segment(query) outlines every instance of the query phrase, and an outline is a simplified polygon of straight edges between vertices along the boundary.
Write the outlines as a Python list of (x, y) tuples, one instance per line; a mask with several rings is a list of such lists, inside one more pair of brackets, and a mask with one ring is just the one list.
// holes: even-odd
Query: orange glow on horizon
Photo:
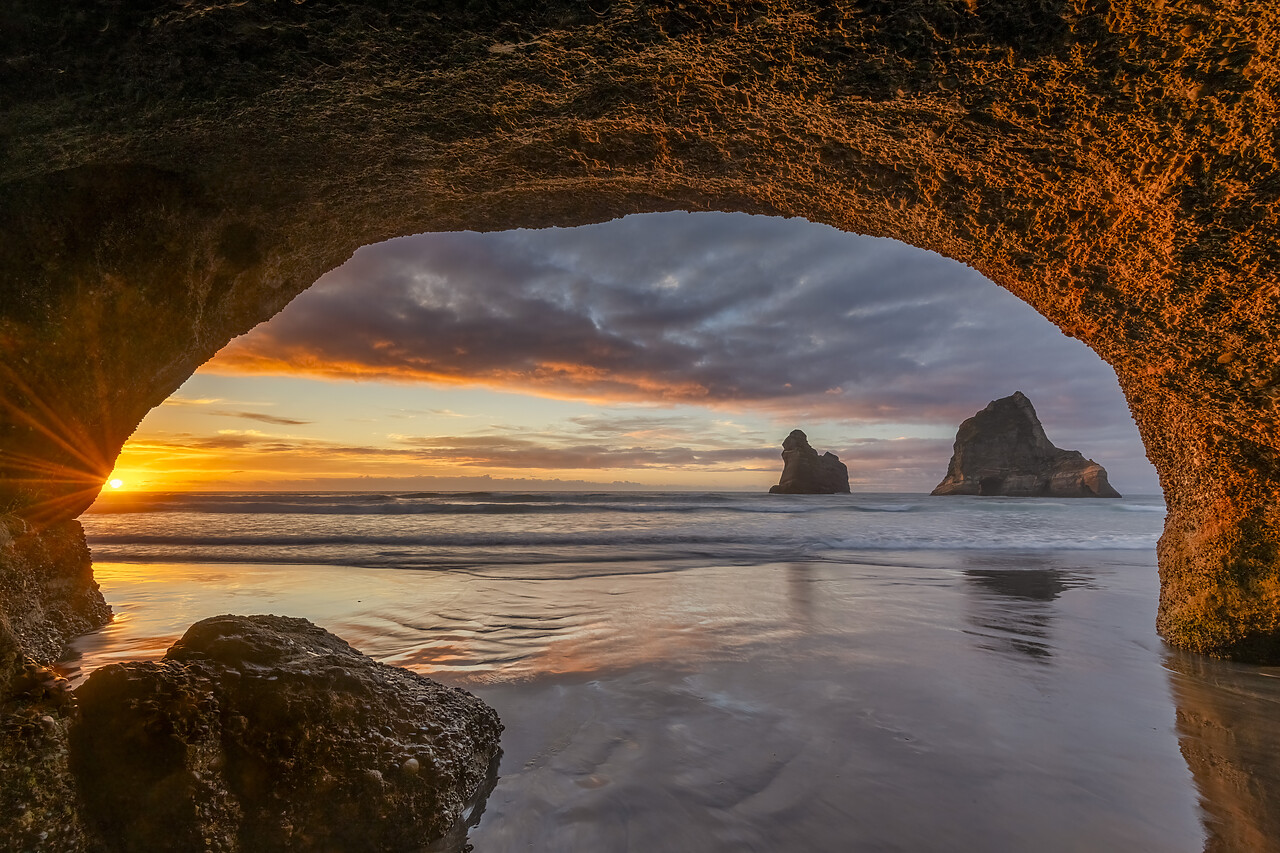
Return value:
[[(720, 488), (752, 487), (760, 477), (759, 471), (738, 463), (699, 465), (691, 468), (630, 466), (558, 468), (534, 465), (506, 465), (454, 446), (441, 448), (376, 445), (354, 446), (326, 440), (267, 435), (250, 431), (209, 436), (159, 433), (135, 435), (123, 448), (112, 476), (128, 488), (104, 488), (99, 500), (109, 502), (147, 493), (168, 492), (359, 488), (356, 481), (372, 479), (491, 477), (500, 480), (570, 480), (594, 483), (603, 488), (616, 481), (678, 487), (697, 485), (712, 477)], [(326, 482), (346, 481), (343, 485), (326, 486)], [(434, 488), (407, 484), (404, 488)], [(393, 487), (382, 485), (369, 488), (387, 489)]]

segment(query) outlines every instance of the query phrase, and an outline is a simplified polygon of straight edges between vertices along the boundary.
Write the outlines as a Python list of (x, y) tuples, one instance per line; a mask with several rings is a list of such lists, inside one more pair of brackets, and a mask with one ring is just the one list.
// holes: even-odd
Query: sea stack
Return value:
[(985, 496), (1118, 498), (1122, 496), (1109, 484), (1105, 468), (1076, 451), (1059, 449), (1049, 441), (1029, 399), (1019, 391), (1010, 396), (993, 401), (960, 425), (946, 475), (931, 495), (978, 495)]
[(770, 494), (833, 494), (850, 492), (847, 468), (834, 454), (827, 452), (821, 456), (808, 444), (806, 433), (798, 429), (792, 431), (783, 443), (784, 468), (779, 483), (770, 489)]

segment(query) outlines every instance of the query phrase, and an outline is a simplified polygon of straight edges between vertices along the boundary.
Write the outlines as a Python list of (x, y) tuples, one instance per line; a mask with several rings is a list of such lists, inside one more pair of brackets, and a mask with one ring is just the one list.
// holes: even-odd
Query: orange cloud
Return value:
[(266, 434), (257, 430), (222, 430), (212, 435), (138, 435), (124, 447), (113, 474), (126, 482), (130, 490), (154, 491), (235, 488), (251, 484), (309, 483), (320, 478), (362, 478), (448, 477), (463, 469), (497, 476), (588, 477), (601, 472), (656, 472), (661, 475), (688, 472), (737, 475), (758, 479), (758, 472), (772, 466), (773, 448), (750, 447), (616, 446), (602, 442), (585, 442), (579, 433), (541, 433), (530, 437), (503, 435), (442, 436), (391, 436), (392, 445), (351, 445), (333, 441)]
[(480, 371), (462, 369), (436, 363), (421, 363), (411, 359), (399, 362), (381, 363), (331, 357), (321, 350), (311, 351), (299, 346), (265, 347), (263, 342), (247, 335), (230, 343), (199, 370), (214, 375), (255, 375), (302, 376), (335, 380), (368, 380), (461, 387), (483, 387), (506, 392), (514, 391), (532, 393), (552, 399), (566, 399), (603, 405), (625, 402), (709, 403), (709, 389), (702, 383), (633, 371), (608, 370), (592, 365), (562, 361), (536, 363), (524, 369), (496, 367)]

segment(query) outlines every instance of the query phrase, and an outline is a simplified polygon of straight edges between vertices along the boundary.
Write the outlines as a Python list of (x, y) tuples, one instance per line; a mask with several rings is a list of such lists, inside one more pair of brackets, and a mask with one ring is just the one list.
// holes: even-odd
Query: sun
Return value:
[(120, 489), (124, 485), (124, 481), (118, 478), (113, 478), (108, 481), (108, 485), (113, 489)]

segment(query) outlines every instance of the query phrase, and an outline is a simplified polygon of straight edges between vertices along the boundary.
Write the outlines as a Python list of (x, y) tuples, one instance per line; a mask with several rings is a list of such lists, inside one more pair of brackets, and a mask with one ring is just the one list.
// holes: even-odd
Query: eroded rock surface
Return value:
[(819, 455), (809, 444), (805, 433), (797, 428), (791, 432), (783, 442), (783, 452), (784, 468), (778, 484), (770, 488), (771, 494), (833, 494), (850, 492), (847, 467), (837, 456), (829, 452)]
[(87, 835), (80, 819), (77, 792), (67, 764), (67, 730), (77, 711), (66, 682), (48, 667), (61, 656), (69, 639), (107, 623), (112, 616), (93, 577), (89, 553), (81, 524), (73, 519), (42, 528), (23, 518), (0, 515), (0, 850), (60, 852), (87, 849)]
[(1109, 483), (1104, 468), (1078, 451), (1058, 449), (1048, 438), (1030, 400), (1020, 392), (994, 401), (960, 425), (946, 476), (930, 494), (1028, 497), (1117, 498), (1122, 497)]
[(0, 689), (0, 702), (13, 693), (25, 694), (40, 680), (39, 672), (59, 658), (68, 640), (107, 623), (112, 615), (93, 577), (90, 555), (79, 521), (66, 521), (42, 529), (18, 517), (0, 515)]
[(1280, 211), (1280, 161), (1272, 131), (1280, 122), (1280, 6), (1271, 0), (1056, 2), (926, 0), (815, 4), (791, 0), (606, 2), (358, 2), (153, 4), (12, 0), (0, 28), (0, 501), (31, 518), (71, 519), (89, 503), (136, 423), (227, 341), (268, 317), (361, 245), (421, 231), (577, 225), (641, 211), (714, 209), (799, 216), (858, 233), (896, 238), (971, 265), (1092, 348), (1116, 370), (1170, 508), (1159, 550), (1162, 593), (1158, 630), (1174, 644), (1215, 654), (1280, 661)]
[(89, 820), (112, 851), (418, 851), (447, 832), (484, 781), (497, 752), (501, 726), (494, 711), (466, 691), (446, 687), (410, 671), (377, 663), (306, 620), (272, 616), (221, 616), (194, 624), (159, 663), (126, 663), (100, 668), (79, 688), (80, 718), (71, 731), (71, 757)]

